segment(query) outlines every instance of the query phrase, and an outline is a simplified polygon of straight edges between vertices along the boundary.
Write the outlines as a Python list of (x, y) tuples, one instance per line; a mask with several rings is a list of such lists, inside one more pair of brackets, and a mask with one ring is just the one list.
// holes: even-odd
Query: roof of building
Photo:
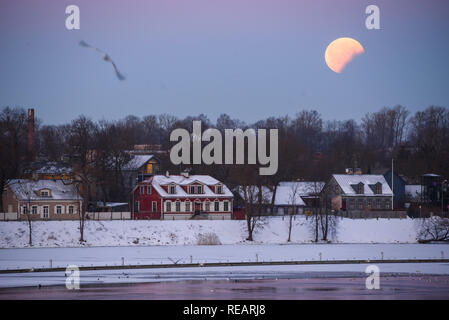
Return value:
[(423, 187), (424, 186), (418, 185), (405, 185), (405, 192), (408, 198), (415, 199), (415, 200), (420, 199)]
[(105, 207), (109, 208), (116, 207), (124, 206), (128, 206), (129, 204), (125, 202), (108, 202), (104, 203), (103, 201), (97, 201), (97, 207)]
[[(307, 197), (315, 195), (320, 193), (325, 184), (324, 182), (295, 181), (293, 182), (280, 182), (276, 190), (274, 205), (279, 206), (304, 206), (306, 205), (302, 197)], [(273, 192), (267, 187), (263, 185), (262, 190), (263, 203), (271, 203), (272, 197)], [(240, 186), (238, 189), (239, 194), (243, 197), (243, 191)]]
[(47, 162), (38, 167), (38, 168), (39, 169), (35, 170), (35, 173), (40, 174), (63, 174), (72, 173), (73, 169), (66, 165), (62, 163), (56, 162)]
[[(333, 176), (336, 181), (343, 191), (345, 195), (351, 195), (360, 196), (353, 187), (354, 186), (362, 182), (364, 186), (362, 195), (369, 196), (392, 196), (392, 191), (390, 187), (385, 179), (383, 175), (374, 175), (364, 174), (360, 175), (352, 174), (334, 174)], [(379, 183), (382, 185), (382, 194), (375, 194), (371, 187)]]
[[(210, 176), (206, 175), (192, 175), (187, 177), (182, 175), (156, 175), (142, 182), (144, 183), (150, 183), (153, 187), (162, 197), (171, 198), (191, 197), (204, 198), (214, 198), (233, 197), (232, 192), (223, 184), (222, 193), (220, 194), (215, 193), (210, 187), (222, 183), (214, 178)], [(189, 194), (180, 186), (186, 186), (194, 183), (197, 182), (203, 185), (204, 189), (202, 194)], [(164, 190), (161, 186), (172, 184), (173, 182), (175, 185), (175, 194), (170, 194)]]
[(153, 156), (155, 155), (132, 155), (131, 159), (123, 166), (122, 170), (129, 171), (137, 170), (141, 168), (143, 166), (150, 160), (156, 157)]
[[(20, 200), (39, 200), (43, 201), (52, 200), (81, 200), (79, 194), (74, 186), (68, 182), (64, 182), (60, 180), (38, 180), (18, 179), (8, 180), (8, 185), (10, 189), (16, 196)], [(51, 191), (51, 195), (48, 197), (41, 197), (39, 191), (44, 189), (48, 189)]]

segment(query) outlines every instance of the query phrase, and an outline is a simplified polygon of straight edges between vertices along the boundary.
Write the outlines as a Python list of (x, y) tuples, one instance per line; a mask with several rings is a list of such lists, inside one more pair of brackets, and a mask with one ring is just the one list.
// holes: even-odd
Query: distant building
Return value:
[(332, 209), (336, 211), (343, 210), (343, 211), (392, 210), (392, 191), (383, 175), (355, 174), (334, 174), (322, 190), (329, 195)]
[(393, 173), (391, 169), (388, 169), (383, 175), (390, 188), (393, 188), (393, 190), (394, 208), (404, 208), (404, 206), (406, 199), (406, 188), (407, 182), (405, 178), (401, 175), (395, 172), (394, 171)]
[(163, 219), (167, 220), (200, 218), (207, 219), (231, 219), (233, 204), (233, 195), (229, 189), (222, 183), (211, 176), (203, 175), (167, 175), (156, 175), (139, 182), (132, 192), (132, 213), (133, 219)]
[(32, 164), (34, 168), (31, 173), (33, 180), (70, 180), (74, 175), (73, 170), (69, 165), (62, 162), (50, 161), (52, 162), (36, 162)]
[[(274, 215), (301, 214), (305, 213), (307, 209), (313, 207), (319, 199), (319, 195), (325, 184), (324, 182), (296, 181), (289, 182), (280, 182), (276, 189), (276, 192), (274, 202), (273, 211), (271, 211), (271, 204), (274, 191), (274, 188), (270, 188), (266, 186), (262, 186), (262, 206), (260, 214), (263, 215)], [(238, 188), (239, 203), (243, 208), (243, 196), (242, 189)]]
[(160, 160), (153, 155), (132, 155), (131, 159), (122, 167), (122, 172), (125, 189), (129, 192), (135, 187), (137, 183), (149, 178), (154, 175), (160, 173)]
[(34, 220), (68, 220), (77, 219), (82, 203), (82, 199), (75, 187), (71, 184), (66, 184), (61, 180), (29, 180), (15, 179), (9, 181), (2, 195), (3, 205), (4, 212), (12, 213), (15, 212), (19, 214), (19, 220), (27, 220), (26, 214), (30, 214), (30, 217)]

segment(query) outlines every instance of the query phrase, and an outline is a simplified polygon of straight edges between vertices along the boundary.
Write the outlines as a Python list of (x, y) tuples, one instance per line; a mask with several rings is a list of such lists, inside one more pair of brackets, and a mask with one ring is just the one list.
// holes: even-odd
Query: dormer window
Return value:
[(168, 190), (169, 190), (169, 194), (175, 194), (175, 185), (169, 185)]
[(195, 186), (190, 186), (189, 189), (190, 187), (189, 193), (191, 194), (195, 194)]
[(223, 193), (223, 189), (222, 185), (217, 185), (216, 188), (216, 193), (218, 194), (222, 194)]
[(361, 182), (357, 184), (352, 187), (354, 188), (356, 193), (359, 194), (364, 194), (365, 192), (364, 187), (365, 187), (363, 183)]
[(197, 187), (197, 192), (198, 194), (202, 194), (203, 192), (202, 191), (202, 187), (203, 186), (199, 185)]
[(50, 197), (50, 191), (48, 190), (41, 190), (40, 192), (40, 196), (43, 197)]
[(378, 194), (382, 194), (382, 185), (381, 183), (377, 183), (375, 186), (375, 193)]

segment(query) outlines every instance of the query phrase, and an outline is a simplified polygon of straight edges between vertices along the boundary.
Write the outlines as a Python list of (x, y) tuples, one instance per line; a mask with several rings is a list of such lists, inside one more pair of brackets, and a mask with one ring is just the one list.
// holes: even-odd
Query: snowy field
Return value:
[[(85, 238), (87, 242), (83, 245), (79, 245), (79, 221), (57, 221), (33, 222), (33, 247), (69, 247), (92, 246), (143, 246), (166, 245), (196, 245), (201, 234), (213, 233), (217, 236), (221, 244), (240, 244), (247, 243), (246, 221), (229, 220), (221, 221), (202, 220), (192, 221), (127, 220), (123, 221), (87, 221), (85, 228)], [(337, 234), (332, 237), (332, 243), (416, 243), (419, 221), (410, 219), (380, 219), (356, 220), (339, 218)], [(261, 244), (287, 244), (288, 218), (271, 217), (266, 219), (254, 234), (254, 243)], [(0, 222), (0, 248), (20, 248), (28, 246), (28, 227), (26, 222)], [(298, 217), (294, 222), (292, 233), (292, 243), (311, 243), (312, 239), (309, 221), (302, 217)]]
[(12, 269), (49, 267), (51, 262), (53, 267), (65, 267), (72, 264), (79, 266), (114, 266), (121, 265), (123, 260), (125, 265), (145, 265), (158, 264), (218, 262), (277, 261), (320, 260), (332, 260), (381, 259), (383, 254), (383, 259), (438, 259), (442, 257), (449, 258), (449, 245), (441, 244), (291, 244), (287, 245), (267, 244), (252, 245), (240, 244), (233, 245), (203, 246), (149, 246), (65, 248), (34, 248), (6, 249), (0, 250), (0, 269)]

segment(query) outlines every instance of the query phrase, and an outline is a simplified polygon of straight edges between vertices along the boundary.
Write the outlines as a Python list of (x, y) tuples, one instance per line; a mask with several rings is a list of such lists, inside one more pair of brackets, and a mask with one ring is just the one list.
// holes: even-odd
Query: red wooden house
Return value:
[(168, 175), (156, 175), (138, 183), (132, 192), (132, 215), (133, 219), (162, 219), (167, 220), (204, 218), (205, 219), (231, 219), (233, 206), (233, 194), (225, 185), (211, 176), (203, 175)]

